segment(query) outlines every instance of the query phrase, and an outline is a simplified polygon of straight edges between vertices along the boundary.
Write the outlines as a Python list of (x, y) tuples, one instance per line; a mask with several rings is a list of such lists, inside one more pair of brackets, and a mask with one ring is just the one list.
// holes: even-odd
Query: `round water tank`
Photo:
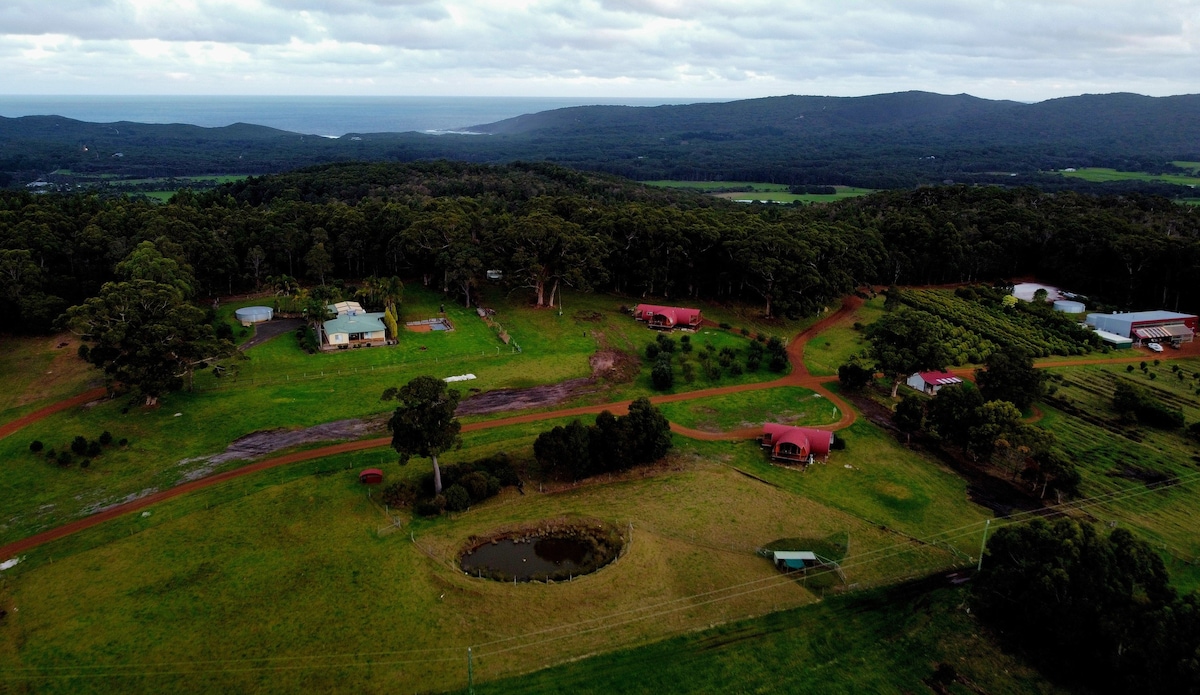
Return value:
[(238, 309), (234, 312), (237, 320), (244, 325), (248, 325), (255, 323), (270, 321), (273, 315), (273, 310), (271, 307), (259, 306), (252, 306)]
[(1086, 309), (1086, 305), (1081, 302), (1069, 300), (1058, 300), (1053, 303), (1054, 310), (1066, 313), (1074, 313), (1072, 314), (1083, 313)]

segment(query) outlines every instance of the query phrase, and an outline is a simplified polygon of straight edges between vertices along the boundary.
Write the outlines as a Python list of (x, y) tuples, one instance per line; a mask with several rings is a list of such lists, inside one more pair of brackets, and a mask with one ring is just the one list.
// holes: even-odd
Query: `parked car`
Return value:
[(1145, 346), (1152, 351), (1161, 353), (1163, 350), (1162, 344), (1151, 342)]

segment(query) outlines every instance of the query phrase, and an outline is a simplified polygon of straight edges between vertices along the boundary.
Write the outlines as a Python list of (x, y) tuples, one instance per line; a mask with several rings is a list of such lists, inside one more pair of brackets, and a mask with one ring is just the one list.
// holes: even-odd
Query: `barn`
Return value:
[(833, 444), (834, 436), (833, 432), (812, 428), (796, 427), (771, 423), (763, 424), (763, 433), (758, 440), (762, 447), (769, 450), (772, 460), (796, 463), (809, 464), (815, 462), (818, 457), (826, 461)]
[(1097, 330), (1129, 338), (1140, 345), (1155, 342), (1167, 343), (1177, 346), (1185, 342), (1191, 342), (1198, 327), (1198, 316), (1162, 310), (1155, 311), (1123, 312), (1108, 314), (1089, 314), (1086, 318), (1086, 323)]
[(944, 386), (962, 384), (962, 379), (944, 371), (916, 372), (907, 379), (907, 385), (929, 395), (935, 395)]
[(639, 304), (634, 309), (634, 315), (635, 319), (646, 322), (652, 328), (662, 329), (685, 328), (695, 329), (699, 327), (702, 320), (701, 311), (693, 308), (673, 307), (643, 304)]

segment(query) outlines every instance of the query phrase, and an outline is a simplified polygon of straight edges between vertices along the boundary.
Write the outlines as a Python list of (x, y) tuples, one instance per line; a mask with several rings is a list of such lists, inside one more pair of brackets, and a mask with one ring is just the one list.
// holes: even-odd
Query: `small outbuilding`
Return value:
[(375, 468), (368, 468), (359, 473), (359, 481), (363, 484), (370, 485), (381, 484), (383, 481), (383, 473), (381, 469)]
[(758, 439), (761, 446), (769, 451), (772, 460), (794, 463), (811, 464), (819, 458), (826, 461), (833, 445), (834, 435), (831, 431), (767, 423), (763, 427), (763, 433)]
[(810, 551), (773, 551), (772, 556), (773, 561), (777, 568), (783, 571), (789, 571), (802, 570), (817, 566), (820, 562), (816, 554)]
[(634, 308), (634, 315), (635, 319), (646, 322), (652, 328), (669, 330), (677, 327), (695, 329), (699, 327), (702, 321), (701, 311), (699, 309), (640, 304)]
[(906, 383), (910, 387), (929, 395), (935, 395), (944, 386), (960, 384), (964, 381), (953, 374), (943, 371), (916, 372), (909, 377)]

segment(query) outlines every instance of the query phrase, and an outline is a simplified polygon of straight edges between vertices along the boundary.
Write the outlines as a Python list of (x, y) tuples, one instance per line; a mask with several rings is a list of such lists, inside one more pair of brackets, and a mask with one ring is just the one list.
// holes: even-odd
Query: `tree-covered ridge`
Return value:
[(444, 158), (476, 162), (546, 161), (643, 180), (761, 181), (799, 185), (843, 184), (871, 188), (904, 188), (947, 181), (1003, 183), (1095, 192), (1137, 190), (1172, 196), (1194, 195), (1186, 186), (1149, 182), (1091, 183), (1038, 172), (1089, 166), (1152, 172), (1172, 170), (1171, 160), (1200, 160), (1194, 134), (1200, 130), (1200, 95), (1153, 98), (1130, 94), (1086, 95), (1031, 104), (914, 92), (848, 98), (788, 96), (726, 102), (653, 107), (588, 106), (543, 112), (472, 128), (492, 135), (432, 135), (417, 133), (351, 133), (335, 140), (240, 124), (221, 128), (127, 123), (91, 124), (58, 117), (0, 118), (0, 186), (25, 183), (60, 169), (89, 175), (178, 176), (201, 173), (257, 174), (279, 172), (317, 163), (353, 160), (417, 161)]
[(491, 269), (503, 271), (503, 282), (550, 306), (567, 287), (677, 300), (699, 299), (757, 304), (764, 315), (809, 315), (863, 284), (924, 284), (990, 280), (1034, 275), (1118, 307), (1196, 309), (1200, 302), (1192, 279), (1200, 275), (1200, 212), (1151, 197), (1104, 198), (1021, 189), (942, 187), (885, 193), (831, 205), (810, 207), (746, 206), (544, 164), (487, 165), (435, 162), (408, 164), (340, 164), (239, 182), (204, 194), (180, 193), (167, 206), (85, 195), (0, 195), (0, 251), (4, 252), (0, 289), (9, 326), (25, 330), (44, 330), (60, 309), (96, 295), (131, 251), (144, 240), (191, 270), (195, 297), (213, 297), (262, 287), (268, 277), (306, 278), (311, 283), (356, 282), (369, 276), (414, 279), (468, 303)]

